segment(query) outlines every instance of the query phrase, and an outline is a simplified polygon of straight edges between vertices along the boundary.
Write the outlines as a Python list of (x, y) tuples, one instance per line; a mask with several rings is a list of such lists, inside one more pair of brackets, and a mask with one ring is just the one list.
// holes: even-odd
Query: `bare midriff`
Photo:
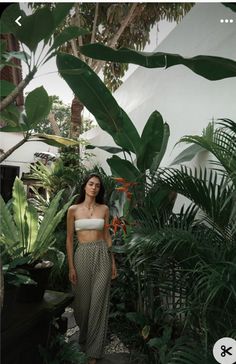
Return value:
[(87, 243), (100, 240), (104, 240), (104, 231), (94, 230), (81, 230), (83, 231), (78, 231), (76, 232), (79, 243)]

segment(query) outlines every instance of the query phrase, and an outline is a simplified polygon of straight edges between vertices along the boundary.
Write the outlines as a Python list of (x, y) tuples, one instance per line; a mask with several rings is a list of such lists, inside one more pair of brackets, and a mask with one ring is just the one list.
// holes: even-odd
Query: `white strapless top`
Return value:
[(104, 226), (104, 219), (98, 218), (96, 219), (78, 219), (74, 221), (75, 226), (75, 230), (77, 231), (84, 230), (103, 230)]

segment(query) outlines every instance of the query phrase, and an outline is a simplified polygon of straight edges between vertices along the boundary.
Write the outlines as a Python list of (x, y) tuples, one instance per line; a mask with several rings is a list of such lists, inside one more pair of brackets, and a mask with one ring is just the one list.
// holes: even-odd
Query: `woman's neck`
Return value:
[(87, 196), (86, 196), (84, 201), (83, 204), (88, 208), (94, 208), (96, 204), (96, 202), (95, 198)]

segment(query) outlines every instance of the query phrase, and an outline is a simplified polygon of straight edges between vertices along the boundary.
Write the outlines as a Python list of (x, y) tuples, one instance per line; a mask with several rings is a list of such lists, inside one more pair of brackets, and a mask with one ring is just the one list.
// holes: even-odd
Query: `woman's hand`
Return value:
[(69, 271), (69, 279), (72, 284), (75, 285), (77, 280), (77, 277), (75, 268), (70, 268)]
[(112, 260), (112, 274), (111, 278), (112, 280), (117, 278), (117, 270), (115, 260)]

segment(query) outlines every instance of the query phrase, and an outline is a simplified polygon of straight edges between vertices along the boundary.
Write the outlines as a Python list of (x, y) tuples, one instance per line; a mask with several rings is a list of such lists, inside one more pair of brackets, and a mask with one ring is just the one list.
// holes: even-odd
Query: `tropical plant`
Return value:
[(87, 364), (87, 355), (80, 351), (77, 343), (73, 342), (67, 342), (62, 334), (57, 336), (53, 337), (47, 347), (39, 346), (39, 352), (43, 360), (43, 364)]
[[(51, 201), (44, 215), (45, 216), (39, 216), (33, 205), (27, 201), (26, 194), (24, 188), (23, 183), (20, 179), (16, 178), (14, 184), (13, 189), (12, 212), (5, 203), (0, 195), (1, 215), (1, 232), (0, 241), (3, 249), (12, 259), (21, 257), (22, 263), (35, 263), (37, 260), (46, 258), (48, 252), (56, 249), (53, 246), (55, 242), (54, 232), (64, 215), (67, 209), (72, 204), (73, 196), (58, 212), (59, 203), (63, 193), (63, 191), (58, 192), (56, 196)], [(55, 251), (58, 257), (61, 258), (61, 254)]]
[[(24, 89), (34, 77), (37, 72), (39, 67), (46, 62), (53, 56), (56, 49), (61, 45), (76, 36), (86, 33), (88, 31), (75, 27), (68, 27), (55, 36), (55, 31), (69, 12), (72, 4), (59, 4), (51, 11), (47, 8), (37, 10), (33, 15), (28, 16), (20, 9), (19, 4), (13, 4), (5, 9), (1, 17), (1, 33), (5, 34), (12, 33), (20, 43), (22, 51), (16, 52), (8, 52), (6, 49), (6, 43), (4, 39), (1, 39), (1, 69), (5, 66), (17, 66), (10, 60), (16, 58), (26, 63), (28, 68), (28, 73), (25, 78), (17, 86), (5, 80), (1, 80), (1, 94), (3, 97), (0, 104), (1, 118), (3, 124), (1, 128), (1, 132), (19, 132), (23, 133), (23, 139), (7, 151), (0, 156), (0, 163), (18, 148), (29, 140), (34, 139), (42, 141), (50, 145), (58, 146), (67, 145), (74, 145), (78, 144), (76, 141), (56, 136), (44, 134), (35, 134), (33, 131), (37, 126), (48, 114), (51, 107), (51, 103), (46, 91), (42, 86), (35, 89), (28, 94), (25, 101), (25, 111), (20, 111), (14, 103), (15, 99)], [(44, 41), (40, 54), (37, 58), (36, 53), (42, 40)], [(21, 28), (16, 24), (15, 20), (21, 13)], [(45, 47), (49, 45), (49, 50), (45, 53)]]
[[(235, 337), (236, 314), (235, 307), (236, 296), (235, 291), (236, 268), (235, 201), (235, 123), (231, 120), (221, 120), (211, 139), (205, 136), (186, 136), (181, 140), (190, 142), (208, 150), (216, 157), (212, 169), (192, 169), (184, 167), (180, 169), (167, 168), (158, 172), (158, 184), (163, 187), (168, 187), (190, 199), (192, 203), (188, 208), (182, 208), (179, 214), (170, 213), (164, 221), (160, 221), (158, 214), (151, 214), (146, 210), (140, 211), (136, 226), (129, 245), (129, 255), (132, 262), (132, 268), (138, 276), (139, 296), (140, 303), (137, 310), (146, 316), (146, 322), (150, 321), (149, 339), (153, 340), (158, 330), (155, 323), (160, 327), (160, 323), (165, 316), (174, 336), (175, 340), (181, 336), (185, 337), (183, 342), (172, 350), (167, 363), (188, 363), (194, 364), (199, 362), (199, 349), (204, 363), (213, 363), (212, 347), (219, 337), (226, 336)], [(155, 316), (161, 308), (162, 312), (161, 316)], [(158, 347), (158, 355), (161, 355), (160, 347)]]
[[(174, 21), (179, 22), (183, 17), (192, 8), (193, 3), (113, 3), (107, 3), (76, 3), (60, 27), (63, 28), (69, 26), (83, 27), (89, 30), (91, 33), (82, 35), (71, 40), (60, 47), (60, 51), (68, 53), (86, 62), (97, 75), (102, 70), (104, 84), (112, 91), (121, 85), (123, 76), (128, 69), (128, 64), (106, 62), (85, 57), (80, 48), (85, 44), (101, 42), (113, 48), (128, 47), (132, 48), (138, 51), (143, 50), (146, 45), (150, 42), (150, 30), (161, 20)], [(85, 104), (76, 93), (71, 106), (72, 111), (71, 124), (73, 133), (71, 137), (78, 138), (83, 121), (81, 115)], [(45, 7), (53, 8), (56, 5), (53, 3), (49, 4), (34, 4), (32, 8)]]

